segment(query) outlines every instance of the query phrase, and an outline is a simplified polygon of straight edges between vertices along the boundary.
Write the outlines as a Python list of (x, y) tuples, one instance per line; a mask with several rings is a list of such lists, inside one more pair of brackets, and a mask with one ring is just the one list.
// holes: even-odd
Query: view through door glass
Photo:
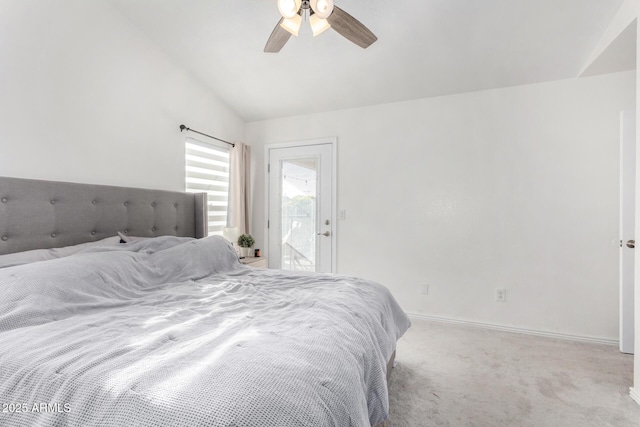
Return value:
[(281, 268), (294, 271), (316, 271), (316, 248), (317, 212), (318, 158), (301, 158), (280, 161), (281, 172), (281, 204), (282, 208), (281, 225), (281, 237), (282, 241), (281, 252)]

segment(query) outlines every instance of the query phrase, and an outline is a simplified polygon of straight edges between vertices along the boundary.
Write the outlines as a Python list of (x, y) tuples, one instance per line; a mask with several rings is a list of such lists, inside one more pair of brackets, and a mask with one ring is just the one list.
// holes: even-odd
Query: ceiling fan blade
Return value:
[(363, 48), (367, 48), (377, 40), (377, 38), (369, 29), (356, 19), (346, 12), (335, 5), (333, 11), (327, 19), (332, 28), (344, 37)]
[(280, 25), (284, 19), (282, 17), (272, 32), (264, 48), (264, 52), (271, 53), (278, 53), (287, 42), (292, 35)]

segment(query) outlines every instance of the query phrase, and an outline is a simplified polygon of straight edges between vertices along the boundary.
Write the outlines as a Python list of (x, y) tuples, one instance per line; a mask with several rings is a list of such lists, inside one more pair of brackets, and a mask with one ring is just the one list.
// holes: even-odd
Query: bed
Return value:
[[(386, 287), (362, 279), (336, 275), (249, 268), (240, 263), (232, 247), (220, 236), (206, 236), (206, 199), (204, 195), (8, 178), (0, 179), (0, 425), (31, 426), (193, 426), (375, 426), (389, 417), (387, 382), (397, 340), (411, 324)], [(121, 244), (117, 233), (146, 238)]]

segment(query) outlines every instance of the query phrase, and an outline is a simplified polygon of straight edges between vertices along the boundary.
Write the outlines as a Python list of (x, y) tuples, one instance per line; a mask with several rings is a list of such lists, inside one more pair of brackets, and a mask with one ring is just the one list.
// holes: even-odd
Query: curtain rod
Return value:
[(180, 125), (180, 130), (181, 132), (185, 130), (187, 131), (194, 132), (199, 134), (219, 141), (230, 145), (235, 148), (235, 143), (229, 142), (225, 140), (206, 134), (189, 128), (183, 124)]

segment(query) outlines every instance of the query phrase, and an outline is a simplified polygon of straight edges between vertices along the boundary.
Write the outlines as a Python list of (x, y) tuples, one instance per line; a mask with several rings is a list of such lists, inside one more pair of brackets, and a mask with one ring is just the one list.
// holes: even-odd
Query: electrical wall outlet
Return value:
[(429, 293), (429, 285), (427, 284), (421, 284), (420, 287), (420, 294), (423, 295), (428, 295)]
[(505, 302), (506, 300), (506, 289), (496, 289), (495, 293), (496, 301), (499, 302)]
[(339, 212), (338, 219), (341, 220), (346, 220), (346, 210), (344, 209), (340, 209)]

